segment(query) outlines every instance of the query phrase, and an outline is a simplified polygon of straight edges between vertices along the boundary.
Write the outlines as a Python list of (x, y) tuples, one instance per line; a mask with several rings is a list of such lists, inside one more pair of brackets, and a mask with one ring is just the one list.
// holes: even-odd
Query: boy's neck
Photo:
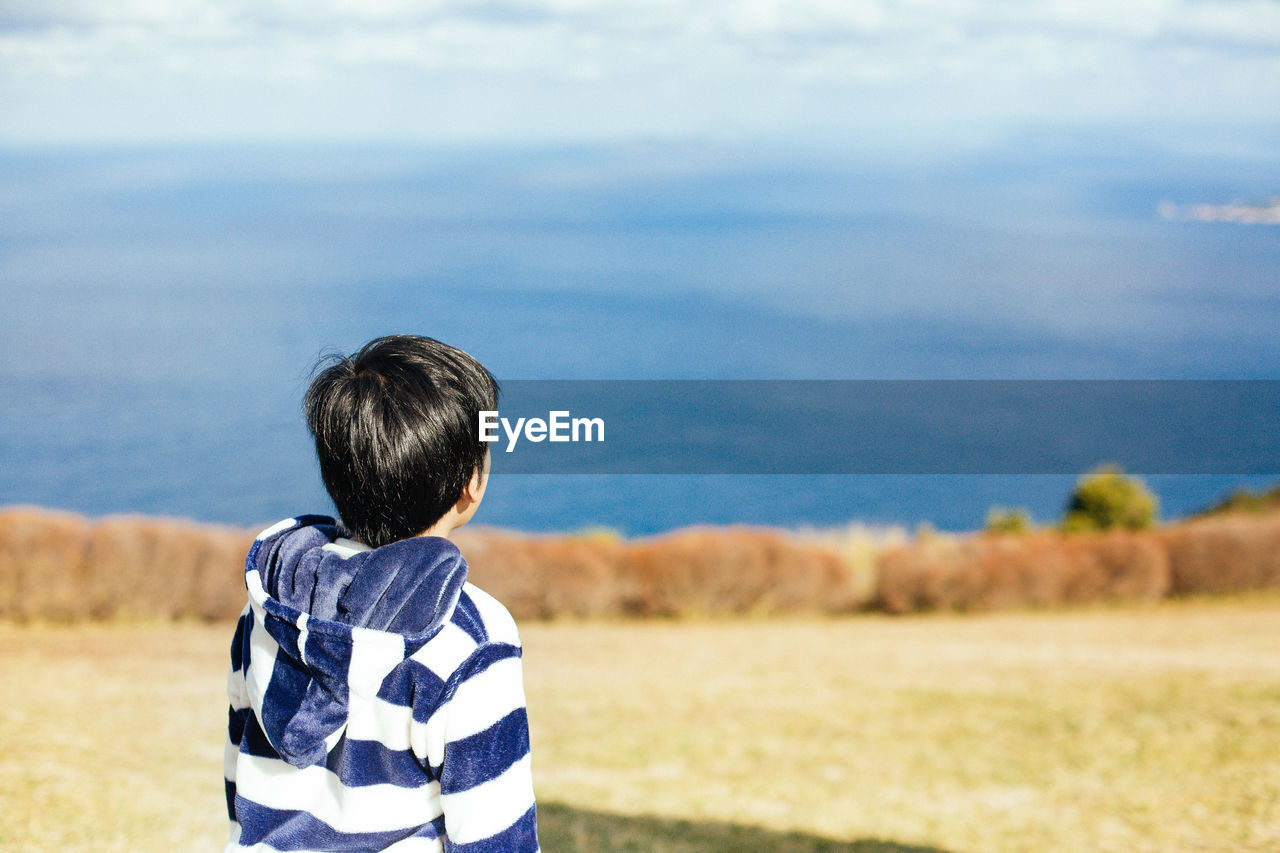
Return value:
[(420, 533), (416, 534), (415, 538), (424, 537), (437, 537), (446, 539), (450, 539), (452, 533), (458, 525), (446, 524), (447, 518), (442, 518), (430, 527)]

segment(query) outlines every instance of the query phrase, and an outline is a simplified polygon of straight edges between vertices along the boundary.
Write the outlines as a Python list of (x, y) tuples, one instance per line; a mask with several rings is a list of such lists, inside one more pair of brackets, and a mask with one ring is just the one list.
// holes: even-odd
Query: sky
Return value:
[(512, 143), (632, 139), (803, 140), (838, 144), (858, 138), (979, 137), (1019, 125), (1253, 126), (1280, 116), (1280, 2), (1270, 0), (539, 0), (0, 0), (0, 144), (290, 140), (362, 140)]

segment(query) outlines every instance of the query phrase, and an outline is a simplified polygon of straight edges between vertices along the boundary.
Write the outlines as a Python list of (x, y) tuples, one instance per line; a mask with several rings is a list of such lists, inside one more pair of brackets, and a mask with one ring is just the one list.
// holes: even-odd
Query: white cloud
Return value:
[(406, 0), (121, 0), (108, 4), (75, 0), (9, 0), (0, 11), (0, 101), (8, 115), (0, 139), (327, 136), (497, 138), (693, 134), (841, 133), (870, 120), (912, 123), (1134, 117), (1197, 121), (1265, 119), (1280, 112), (1280, 6), (1271, 0), (849, 0)]

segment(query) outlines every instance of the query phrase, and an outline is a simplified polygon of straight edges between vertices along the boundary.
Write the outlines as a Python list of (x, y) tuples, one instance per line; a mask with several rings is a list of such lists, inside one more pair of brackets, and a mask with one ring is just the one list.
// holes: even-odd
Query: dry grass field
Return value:
[[(557, 851), (813, 851), (875, 853), (986, 851), (1260, 851), (1280, 848), (1280, 596), (1248, 597), (1081, 611), (889, 618), (538, 623), (525, 625), (526, 669), (544, 850)], [(228, 626), (177, 624), (0, 625), (0, 659), (6, 691), (0, 710), (0, 851), (171, 851), (219, 849), (224, 835), (220, 770), (225, 709), (222, 695)]]

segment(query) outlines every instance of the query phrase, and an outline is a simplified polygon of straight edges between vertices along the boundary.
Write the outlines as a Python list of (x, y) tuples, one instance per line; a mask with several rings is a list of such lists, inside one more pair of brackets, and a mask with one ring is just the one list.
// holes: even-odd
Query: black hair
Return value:
[(498, 386), (492, 375), (469, 354), (430, 338), (410, 335), (394, 335), (373, 339), (353, 356), (336, 355), (321, 359), (303, 403), (308, 428), (314, 437), (322, 478), (346, 529), (355, 538), (374, 548), (419, 534), (440, 519), (458, 501), (473, 475), (485, 465), (487, 445), (479, 440), (478, 412), (497, 409)]

